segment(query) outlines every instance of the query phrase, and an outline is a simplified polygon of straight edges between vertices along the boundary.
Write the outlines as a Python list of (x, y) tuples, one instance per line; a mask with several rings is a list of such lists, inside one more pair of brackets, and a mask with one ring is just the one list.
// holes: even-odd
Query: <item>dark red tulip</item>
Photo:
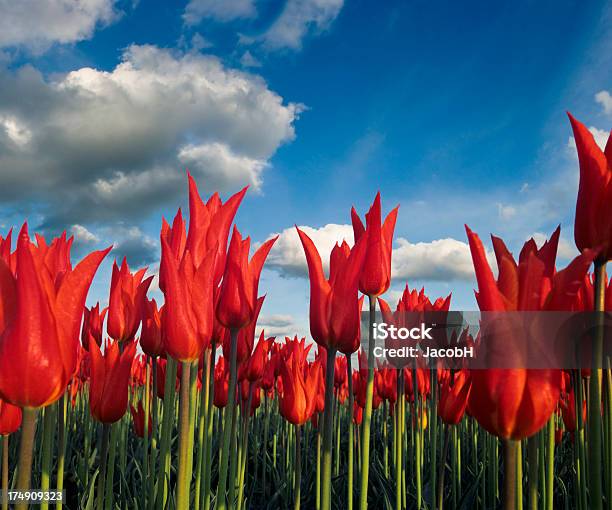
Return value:
[[(565, 428), (569, 432), (573, 432), (577, 430), (578, 426), (576, 408), (576, 397), (573, 388), (565, 397), (560, 399), (559, 403), (561, 409), (561, 413)], [(583, 404), (582, 415), (582, 423), (585, 423), (587, 419), (587, 404), (586, 399), (581, 400)]]
[(313, 339), (321, 346), (328, 348), (332, 347), (349, 356), (359, 348), (360, 322), (360, 303), (358, 295), (358, 283), (364, 261), (367, 239), (367, 235), (362, 236), (351, 250), (346, 243), (334, 246), (330, 258), (330, 277), (326, 279), (323, 270), (321, 259), (316, 247), (310, 238), (296, 226), (305, 252), (308, 266), (310, 283), (310, 329)]
[[(493, 244), (499, 270), (497, 281), (489, 266), (482, 243), (476, 234), (466, 227), (478, 285), (477, 300), (482, 311), (548, 310), (559, 311), (572, 309), (585, 275), (596, 253), (587, 249), (572, 261), (566, 269), (557, 272), (554, 268), (560, 229), (539, 249), (531, 238), (521, 250), (518, 265), (501, 239), (493, 237)], [(533, 435), (546, 423), (556, 408), (560, 393), (561, 371), (556, 369), (545, 369), (537, 370), (521, 368), (503, 369), (472, 370), (472, 386), (470, 398), (470, 410), (481, 425), (489, 432), (500, 437), (518, 440)], [(507, 335), (491, 335), (488, 339), (490, 352), (508, 353)], [(501, 342), (496, 350), (494, 342)]]
[(164, 348), (162, 336), (162, 320), (163, 308), (159, 311), (155, 299), (148, 300), (145, 298), (143, 310), (142, 328), (140, 338), (140, 345), (144, 353), (154, 358), (159, 356), (164, 352)]
[(253, 321), (257, 307), (257, 297), (258, 287), (261, 271), (269, 252), (277, 238), (271, 239), (262, 244), (249, 261), (250, 238), (243, 239), (239, 231), (234, 227), (229, 249), (218, 302), (216, 309), (216, 317), (222, 325), (229, 329), (240, 329)]
[(445, 371), (449, 376), (443, 378), (443, 380), (440, 385), (440, 392), (438, 404), (438, 414), (443, 421), (450, 425), (458, 424), (461, 420), (466, 410), (471, 388), (471, 378), (468, 370), (463, 369), (451, 375), (449, 370)]
[(354, 208), (351, 209), (351, 214), (354, 236), (356, 243), (367, 232), (367, 248), (364, 263), (359, 282), (359, 290), (364, 294), (370, 296), (379, 296), (388, 290), (391, 280), (391, 262), (393, 235), (399, 206), (392, 210), (387, 216), (381, 226), (381, 202), (380, 193), (377, 193), (374, 201), (366, 216), (366, 227), (362, 222)]
[(580, 172), (580, 177), (575, 216), (574, 235), (576, 245), (581, 252), (587, 249), (599, 250), (597, 258), (603, 262), (612, 260), (612, 136), (609, 137), (604, 152), (600, 148), (588, 128), (568, 113), (575, 139), (579, 162)]
[(80, 331), (86, 296), (95, 273), (100, 263), (109, 250), (95, 252), (87, 256), (73, 269), (70, 264), (69, 255), (70, 240), (66, 241), (64, 236), (55, 240), (49, 247), (38, 237), (39, 247), (30, 242), (26, 224), (24, 224), (18, 237), (15, 274), (0, 257), (0, 398), (20, 407), (42, 407), (55, 402), (65, 391), (77, 368), (80, 345)]
[(136, 350), (136, 342), (126, 342), (123, 353), (120, 354), (119, 344), (115, 342), (108, 343), (103, 356), (97, 344), (90, 344), (91, 368), (91, 375), (89, 395), (90, 410), (93, 417), (103, 423), (113, 423), (121, 419), (127, 410), (128, 398), (128, 383), (130, 378), (132, 365)]
[(227, 405), (229, 389), (229, 368), (224, 357), (220, 357), (214, 369), (214, 389), (213, 402), (216, 408), (223, 408)]
[[(132, 416), (134, 431), (138, 437), (143, 438), (144, 436), (145, 416), (145, 412), (143, 406), (142, 401), (139, 401), (136, 409), (130, 403), (130, 411)], [(148, 427), (148, 436), (151, 436), (152, 430), (152, 418), (149, 412)]]
[(21, 408), (13, 405), (5, 401), (0, 400), (0, 435), (6, 435), (11, 434), (17, 431), (21, 425), (22, 417), (22, 412)]
[(146, 268), (141, 269), (133, 275), (130, 271), (125, 257), (119, 269), (115, 260), (113, 264), (107, 323), (108, 335), (115, 340), (121, 342), (133, 339), (140, 325), (146, 294), (153, 277), (143, 278), (146, 272)]
[(84, 310), (83, 323), (81, 337), (81, 342), (84, 349), (88, 351), (89, 342), (94, 341), (100, 346), (102, 342), (104, 317), (105, 318), (108, 308), (104, 308), (100, 313), (100, 307), (98, 302), (97, 304), (89, 309), (85, 306)]

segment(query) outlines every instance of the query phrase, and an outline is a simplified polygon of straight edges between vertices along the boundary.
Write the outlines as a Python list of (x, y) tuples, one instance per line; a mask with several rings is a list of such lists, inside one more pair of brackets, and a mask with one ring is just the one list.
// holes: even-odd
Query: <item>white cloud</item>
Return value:
[[(450, 238), (436, 240), (429, 242), (412, 243), (398, 236), (395, 241), (392, 257), (392, 275), (394, 280), (471, 280), (473, 276), (473, 267), (469, 247), (466, 243)], [(275, 270), (284, 276), (306, 277), (308, 273), (303, 249), (295, 228), (289, 228), (282, 231), (267, 260), (266, 267)], [(329, 254), (336, 243), (345, 240), (351, 245), (353, 244), (353, 233), (351, 225), (329, 224), (317, 229), (305, 226), (300, 227), (313, 241), (319, 251), (326, 273), (329, 268)]]
[(303, 38), (311, 31), (322, 31), (327, 29), (336, 18), (342, 9), (344, 0), (287, 0), (283, 12), (272, 25), (261, 37), (264, 45), (269, 49), (278, 49), (287, 48), (296, 50), (301, 48)]
[(205, 18), (211, 18), (220, 21), (229, 21), (240, 18), (250, 18), (256, 15), (255, 0), (190, 0), (183, 15), (184, 22), (189, 25), (196, 25)]
[(50, 212), (45, 227), (139, 216), (165, 202), (171, 201), (184, 191), (186, 163), (206, 190), (229, 191), (246, 184), (259, 186), (268, 161), (280, 145), (295, 138), (294, 123), (302, 109), (302, 105), (285, 102), (258, 76), (225, 67), (217, 58), (194, 53), (181, 54), (151, 46), (132, 46), (126, 49), (121, 63), (110, 72), (84, 67), (50, 82), (31, 66), (14, 71), (0, 69), (0, 167), (13, 169), (0, 174), (0, 199), (30, 199), (48, 206)]
[(99, 237), (90, 231), (85, 227), (78, 224), (74, 224), (70, 229), (70, 231), (73, 236), (76, 243), (85, 244), (95, 244), (101, 241), (100, 240)]
[(158, 260), (159, 250), (159, 245), (157, 241), (144, 233), (140, 228), (134, 226), (118, 227), (116, 226), (111, 229), (109, 228), (105, 229), (105, 239), (114, 240), (112, 253), (111, 256), (119, 260), (126, 256), (129, 266), (138, 267), (149, 264)]
[[(306, 260), (303, 248), (295, 227), (285, 229), (281, 232), (268, 257), (266, 267), (277, 271), (284, 276), (290, 276), (307, 277), (307, 271)], [(345, 240), (352, 246), (354, 239), (351, 225), (328, 224), (320, 228), (314, 228), (307, 226), (299, 226), (313, 241), (319, 251), (323, 264), (324, 270), (328, 272), (329, 264), (329, 256), (334, 245)]]
[[(178, 158), (181, 163), (194, 170), (214, 188), (231, 185), (233, 188), (245, 183), (253, 185), (255, 189), (259, 189), (261, 182), (261, 174), (266, 166), (266, 161), (262, 159), (251, 158), (234, 154), (228, 146), (217, 142), (198, 145), (187, 145), (180, 148), (178, 154)], [(220, 177), (222, 182), (218, 182)]]
[(612, 114), (612, 96), (607, 90), (602, 90), (595, 95), (595, 100), (601, 105), (603, 109), (606, 114)]
[(0, 0), (0, 47), (24, 46), (36, 52), (43, 51), (54, 43), (70, 43), (90, 38), (98, 25), (104, 25), (113, 21), (117, 16), (114, 7), (115, 0), (18, 0)]
[(270, 315), (261, 315), (258, 320), (256, 330), (258, 334), (263, 329), (265, 332), (266, 337), (273, 336), (280, 338), (287, 336), (292, 337), (302, 331), (302, 327), (296, 323), (295, 319), (290, 314), (272, 314)]
[(517, 212), (515, 207), (514, 207), (510, 205), (505, 205), (501, 203), (497, 203), (498, 209), (498, 213), (500, 218), (506, 220), (507, 220), (511, 218), (516, 215)]

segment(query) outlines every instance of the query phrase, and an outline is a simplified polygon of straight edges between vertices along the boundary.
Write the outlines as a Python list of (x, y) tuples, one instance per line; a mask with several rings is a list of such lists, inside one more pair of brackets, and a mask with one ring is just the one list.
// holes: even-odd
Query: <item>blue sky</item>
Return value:
[[(609, 2), (558, 1), (554, 2), (376, 2), (332, 0), (198, 0), (171, 2), (93, 0), (76, 8), (67, 0), (50, 5), (41, 0), (26, 0), (19, 5), (0, 0), (0, 223), (4, 232), (27, 217), (31, 225), (51, 234), (66, 229), (76, 235), (77, 253), (114, 243), (116, 257), (126, 254), (132, 265), (158, 266), (160, 215), (171, 217), (186, 201), (185, 167), (191, 168), (205, 196), (218, 189), (224, 196), (248, 183), (252, 187), (237, 217), (238, 227), (259, 243), (274, 233), (283, 233), (263, 277), (261, 292), (268, 292), (261, 323), (272, 333), (307, 332), (308, 291), (304, 263), (292, 225), (308, 226), (323, 252), (344, 236), (350, 237), (350, 206), (363, 214), (379, 189), (385, 211), (400, 203), (394, 258), (396, 273), (390, 300), (407, 280), (411, 287), (424, 285), (433, 297), (453, 291), (453, 308), (474, 308), (471, 266), (463, 228), (465, 222), (484, 237), (492, 231), (503, 236), (514, 250), (531, 235), (540, 241), (560, 223), (562, 227), (561, 264), (573, 256), (572, 228), (577, 172), (566, 109), (585, 122), (603, 144), (612, 124), (612, 7)], [(107, 263), (95, 283), (89, 300), (106, 300), (109, 270)]]

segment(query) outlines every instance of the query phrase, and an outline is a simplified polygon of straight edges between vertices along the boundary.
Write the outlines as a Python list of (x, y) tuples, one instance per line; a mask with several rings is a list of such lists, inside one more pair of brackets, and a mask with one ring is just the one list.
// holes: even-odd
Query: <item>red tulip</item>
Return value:
[(299, 363), (292, 355), (287, 362), (281, 364), (280, 368), (283, 388), (283, 392), (280, 396), (279, 407), (280, 414), (291, 423), (295, 425), (301, 425), (311, 418), (316, 406), (316, 397), (322, 375), (321, 367), (317, 361), (309, 366)]
[(346, 243), (334, 246), (330, 258), (330, 275), (328, 280), (324, 275), (320, 256), (312, 240), (302, 231), (296, 227), (305, 252), (308, 266), (310, 283), (310, 328), (313, 339), (321, 346), (328, 348), (332, 347), (349, 356), (359, 348), (360, 324), (360, 302), (358, 296), (358, 282), (364, 260), (367, 240), (367, 235), (362, 236), (351, 250)]
[[(138, 437), (143, 438), (144, 436), (145, 416), (145, 412), (143, 406), (142, 401), (138, 401), (137, 409), (132, 405), (130, 405), (130, 411), (132, 416), (133, 422), (134, 432)], [(149, 412), (148, 427), (148, 436), (151, 436), (152, 430), (152, 418)]]
[(103, 356), (97, 344), (90, 344), (91, 368), (91, 377), (89, 395), (90, 410), (93, 417), (103, 423), (113, 423), (121, 419), (127, 410), (128, 398), (128, 384), (136, 349), (136, 342), (127, 342), (121, 355), (119, 351), (119, 345), (116, 341), (108, 343)]
[(104, 317), (105, 318), (108, 308), (104, 308), (100, 313), (99, 303), (89, 309), (85, 306), (84, 310), (83, 323), (81, 337), (81, 342), (84, 349), (88, 350), (90, 341), (95, 341), (100, 347), (102, 342)]
[(220, 357), (214, 369), (214, 389), (213, 402), (216, 408), (223, 408), (227, 405), (229, 389), (229, 368), (224, 357)]
[(142, 328), (140, 338), (140, 345), (144, 353), (154, 358), (160, 356), (164, 351), (164, 347), (162, 339), (162, 323), (163, 307), (159, 311), (155, 299), (148, 300), (145, 298), (142, 323)]
[(0, 400), (0, 435), (6, 435), (11, 434), (17, 431), (21, 425), (22, 417), (22, 412), (21, 408), (13, 405), (5, 401)]
[(597, 258), (604, 262), (612, 260), (612, 136), (609, 137), (604, 152), (600, 149), (591, 133), (586, 126), (575, 119), (572, 115), (568, 113), (575, 138), (580, 170), (580, 177), (574, 228), (574, 234), (576, 245), (581, 252), (587, 249), (600, 250)]
[[(563, 398), (561, 398), (559, 402), (561, 410), (562, 417), (565, 427), (568, 432), (573, 432), (577, 430), (576, 397), (573, 389)], [(587, 419), (587, 407), (586, 399), (581, 400), (583, 404), (582, 413), (582, 423), (585, 423)]]
[(230, 243), (225, 270), (220, 290), (219, 301), (216, 308), (216, 317), (222, 325), (229, 329), (240, 329), (253, 321), (257, 307), (257, 296), (260, 274), (268, 254), (277, 238), (276, 237), (265, 242), (255, 253), (249, 262), (250, 238), (243, 239), (235, 226)]
[[(566, 269), (556, 272), (555, 267), (559, 230), (539, 250), (533, 239), (524, 244), (517, 264), (501, 239), (492, 237), (499, 273), (496, 281), (486, 258), (484, 248), (478, 236), (466, 227), (478, 285), (477, 300), (482, 311), (544, 310), (571, 310), (585, 275), (594, 257), (594, 251), (586, 250), (572, 261)], [(470, 409), (480, 424), (489, 432), (503, 438), (520, 439), (531, 436), (546, 423), (556, 408), (560, 393), (561, 371), (556, 369), (535, 370), (522, 368), (501, 369), (472, 370), (472, 388), (470, 398)], [(490, 352), (508, 352), (507, 337), (492, 335), (488, 339)], [(494, 345), (496, 341), (505, 344), (496, 349)]]
[[(262, 296), (257, 299), (255, 308), (251, 322), (239, 330), (237, 340), (237, 352), (236, 356), (237, 364), (240, 365), (247, 361), (249, 358), (253, 349), (255, 334), (256, 324), (265, 296)], [(223, 352), (224, 356), (228, 359), (230, 358), (231, 344), (231, 340), (230, 331), (226, 328), (224, 328), (224, 334), (222, 342)]]
[(79, 338), (84, 305), (89, 286), (100, 263), (109, 250), (95, 252), (87, 256), (73, 269), (65, 258), (58, 256), (67, 253), (71, 241), (65, 242), (65, 237), (55, 240), (50, 247), (42, 244), (42, 238), (38, 237), (39, 247), (32, 244), (29, 238), (26, 223), (19, 234), (16, 253), (16, 269), (14, 274), (4, 261), (0, 258), (0, 398), (20, 407), (42, 407), (53, 403), (62, 395), (76, 370), (80, 345)]
[(260, 380), (263, 376), (270, 346), (274, 341), (274, 337), (265, 339), (263, 329), (262, 331), (259, 340), (252, 355), (250, 357), (246, 366), (246, 377), (248, 381), (253, 382)]
[(133, 275), (130, 271), (125, 257), (119, 269), (115, 260), (113, 264), (109, 302), (107, 328), (109, 336), (118, 342), (127, 341), (133, 339), (140, 325), (146, 294), (153, 277), (143, 278), (146, 272), (146, 268), (141, 269)]
[(450, 425), (454, 425), (460, 422), (466, 410), (471, 388), (471, 378), (468, 370), (464, 369), (456, 372), (451, 376), (449, 370), (445, 371), (449, 377), (445, 377), (440, 385), (440, 394), (438, 404), (438, 414), (443, 421)]
[(381, 202), (380, 193), (377, 194), (369, 211), (366, 215), (366, 228), (353, 207), (351, 211), (351, 216), (355, 240), (357, 243), (367, 230), (367, 247), (365, 259), (359, 282), (359, 290), (364, 294), (370, 296), (379, 296), (388, 290), (391, 280), (391, 262), (393, 235), (399, 206), (392, 210), (385, 219), (384, 224), (381, 225)]

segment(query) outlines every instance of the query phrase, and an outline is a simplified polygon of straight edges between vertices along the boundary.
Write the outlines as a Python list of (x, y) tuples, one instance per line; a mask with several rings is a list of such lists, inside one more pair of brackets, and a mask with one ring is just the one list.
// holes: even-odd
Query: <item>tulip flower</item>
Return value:
[(163, 307), (159, 311), (155, 299), (149, 300), (145, 298), (143, 310), (142, 327), (140, 338), (140, 345), (144, 353), (153, 358), (160, 356), (164, 351), (164, 347), (162, 339), (162, 321)]
[(100, 263), (109, 250), (95, 252), (89, 255), (72, 270), (69, 261), (58, 256), (69, 248), (69, 242), (57, 240), (49, 247), (45, 244), (33, 245), (28, 235), (27, 224), (24, 224), (18, 238), (16, 254), (16, 270), (14, 275), (4, 260), (0, 260), (0, 398), (20, 407), (36, 408), (50, 405), (62, 396), (77, 367), (81, 323), (85, 300), (92, 279)]
[(282, 379), (283, 389), (283, 393), (279, 398), (279, 411), (281, 415), (291, 423), (295, 425), (301, 425), (310, 419), (315, 409), (316, 403), (316, 395), (320, 384), (321, 374), (321, 367), (317, 361), (308, 367), (301, 364), (292, 356), (287, 362), (282, 364), (280, 370), (280, 375)]
[(128, 341), (133, 339), (140, 325), (146, 294), (153, 277), (143, 278), (146, 272), (146, 268), (141, 269), (134, 274), (130, 272), (125, 256), (119, 269), (115, 261), (113, 265), (109, 302), (107, 328), (109, 336), (119, 342)]
[(359, 349), (360, 323), (360, 304), (358, 296), (358, 282), (364, 260), (367, 236), (363, 236), (351, 250), (345, 242), (333, 248), (330, 258), (330, 269), (329, 280), (324, 277), (321, 259), (316, 247), (308, 235), (296, 227), (305, 252), (308, 266), (310, 283), (310, 330), (314, 341), (327, 349), (333, 348), (345, 354), (351, 354)]
[(599, 250), (598, 259), (604, 262), (612, 259), (612, 135), (608, 139), (605, 150), (601, 150), (588, 128), (568, 113), (575, 139), (580, 169), (580, 177), (575, 216), (574, 233), (576, 245), (581, 252), (587, 249), (594, 249)]
[(11, 434), (17, 431), (21, 425), (22, 419), (22, 412), (21, 408), (13, 405), (8, 402), (0, 400), (0, 434), (2, 436)]
[[(145, 412), (143, 406), (142, 401), (139, 401), (136, 409), (133, 405), (130, 405), (130, 411), (132, 416), (133, 422), (134, 431), (137, 436), (141, 438), (145, 437), (144, 436), (145, 420)], [(151, 436), (152, 430), (152, 418), (149, 413), (148, 426), (148, 435)]]
[(455, 425), (460, 422), (465, 412), (467, 405), (471, 388), (471, 378), (468, 369), (462, 369), (451, 376), (449, 371), (447, 371), (449, 377), (445, 377), (440, 386), (440, 391), (437, 411), (442, 421), (450, 425)]
[(262, 329), (259, 340), (254, 350), (247, 363), (245, 376), (249, 382), (254, 382), (259, 380), (263, 377), (269, 350), (271, 344), (274, 340), (274, 337), (266, 339), (264, 331)]
[(81, 342), (84, 349), (88, 350), (90, 341), (95, 341), (100, 347), (102, 342), (103, 328), (104, 319), (106, 315), (108, 308), (105, 308), (100, 312), (99, 302), (90, 308), (85, 307), (84, 310), (83, 323), (81, 337)]
[(136, 343), (132, 341), (127, 343), (121, 355), (118, 342), (107, 343), (104, 355), (96, 344), (90, 344), (91, 368), (91, 377), (89, 393), (90, 410), (93, 417), (100, 422), (107, 424), (113, 423), (121, 419), (127, 410), (128, 398), (128, 384), (136, 349)]
[(222, 325), (229, 329), (239, 330), (253, 321), (257, 307), (257, 294), (260, 275), (267, 256), (277, 237), (271, 239), (262, 244), (249, 261), (250, 240), (247, 236), (244, 240), (235, 226), (230, 243), (225, 271), (221, 285), (219, 300), (216, 309), (216, 317)]
[(227, 405), (229, 389), (229, 374), (226, 362), (224, 357), (220, 357), (218, 362), (215, 367), (214, 374), (214, 390), (213, 402), (216, 408), (223, 408)]
[[(486, 258), (483, 245), (477, 235), (466, 227), (478, 285), (477, 300), (482, 311), (545, 310), (568, 310), (572, 308), (587, 271), (595, 255), (594, 251), (586, 250), (572, 261), (565, 270), (555, 272), (555, 261), (559, 236), (559, 228), (539, 250), (532, 239), (525, 244), (517, 264), (501, 239), (492, 237), (499, 270), (499, 275), (496, 281)], [(522, 368), (504, 369), (492, 369), (472, 371), (472, 388), (470, 398), (475, 402), (470, 407), (479, 423), (489, 432), (503, 438), (520, 439), (531, 436), (546, 423), (555, 409), (558, 401), (561, 381), (561, 371), (556, 369), (536, 370)], [(488, 342), (505, 342), (507, 338), (499, 338), (493, 335)], [(496, 352), (506, 352), (506, 347)], [(496, 350), (490, 347), (492, 353)]]

